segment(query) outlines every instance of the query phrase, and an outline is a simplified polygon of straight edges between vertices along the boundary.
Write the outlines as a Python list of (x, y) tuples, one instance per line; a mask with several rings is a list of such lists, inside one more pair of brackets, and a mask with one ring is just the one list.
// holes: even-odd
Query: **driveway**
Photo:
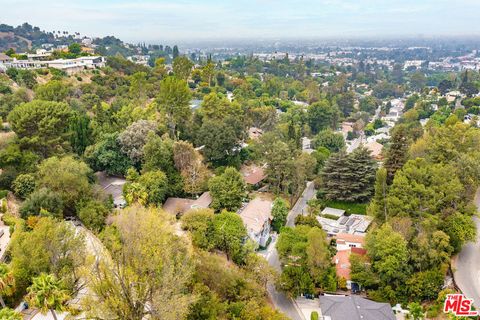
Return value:
[(3, 235), (0, 238), (0, 261), (3, 261), (4, 256), (9, 243), (11, 238), (10, 237), (10, 230), (9, 226), (6, 226), (1, 219), (2, 214), (1, 216), (0, 214), (0, 230), (3, 231)]
[[(477, 237), (475, 242), (466, 243), (458, 255), (454, 260), (452, 264), (452, 267), (454, 271), (454, 278), (457, 285), (465, 296), (474, 300), (474, 303), (477, 307), (480, 306), (480, 219), (477, 217), (473, 217), (477, 228)], [(479, 187), (475, 199), (475, 203), (479, 212), (480, 210), (480, 189)]]

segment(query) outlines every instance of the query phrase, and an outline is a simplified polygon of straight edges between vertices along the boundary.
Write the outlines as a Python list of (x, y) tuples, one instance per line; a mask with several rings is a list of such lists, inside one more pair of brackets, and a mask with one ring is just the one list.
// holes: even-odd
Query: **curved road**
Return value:
[[(282, 292), (277, 290), (272, 282), (267, 284), (267, 291), (275, 308), (283, 313), (293, 320), (305, 320), (295, 305), (292, 299)], [(286, 226), (293, 227), (295, 226), (295, 218), (301, 214), (306, 214), (307, 210), (307, 202), (315, 197), (316, 193), (313, 182), (307, 182), (304, 190), (301, 196), (289, 212), (287, 218)], [(266, 259), (271, 267), (273, 267), (277, 272), (281, 273), (281, 263), (276, 248), (276, 243), (277, 237), (274, 237), (267, 250), (263, 255)]]
[[(474, 305), (478, 307), (480, 304), (480, 219), (477, 217), (473, 217), (477, 228), (477, 237), (475, 242), (466, 243), (458, 255), (453, 265), (455, 282), (465, 296), (474, 300)], [(480, 211), (480, 189), (479, 187), (474, 201), (478, 211)]]

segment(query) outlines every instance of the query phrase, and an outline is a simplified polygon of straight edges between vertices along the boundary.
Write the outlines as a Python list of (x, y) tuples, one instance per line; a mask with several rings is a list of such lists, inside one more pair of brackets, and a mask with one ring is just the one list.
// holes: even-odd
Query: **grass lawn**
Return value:
[(338, 201), (329, 200), (324, 202), (325, 206), (328, 207), (345, 210), (347, 214), (354, 214), (365, 215), (366, 213), (367, 204), (361, 203), (354, 203), (339, 201)]

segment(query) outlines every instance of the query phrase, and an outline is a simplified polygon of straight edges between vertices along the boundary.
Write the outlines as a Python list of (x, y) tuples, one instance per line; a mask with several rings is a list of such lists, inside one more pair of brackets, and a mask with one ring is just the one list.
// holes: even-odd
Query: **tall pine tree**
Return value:
[(373, 194), (375, 178), (375, 173), (377, 165), (370, 155), (370, 151), (362, 146), (349, 155), (344, 152), (340, 152), (331, 156), (327, 162), (322, 172), (322, 191), (326, 199), (353, 202), (365, 202), (369, 200)]

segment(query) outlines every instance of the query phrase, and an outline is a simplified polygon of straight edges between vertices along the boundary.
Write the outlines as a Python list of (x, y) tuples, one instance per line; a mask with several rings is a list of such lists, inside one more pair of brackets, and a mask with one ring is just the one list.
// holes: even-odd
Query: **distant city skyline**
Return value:
[(59, 0), (48, 3), (30, 0), (9, 1), (0, 0), (1, 11), (0, 22), (16, 26), (26, 21), (47, 31), (59, 30), (72, 32), (79, 32), (84, 35), (97, 36), (113, 35), (125, 41), (134, 43), (143, 42), (150, 43), (228, 40), (267, 39), (291, 39), (384, 37), (480, 35), (480, 25), (477, 21), (477, 16), (480, 9), (480, 1), (474, 0), (331, 0), (276, 0), (219, 0), (135, 1), (113, 0)]

